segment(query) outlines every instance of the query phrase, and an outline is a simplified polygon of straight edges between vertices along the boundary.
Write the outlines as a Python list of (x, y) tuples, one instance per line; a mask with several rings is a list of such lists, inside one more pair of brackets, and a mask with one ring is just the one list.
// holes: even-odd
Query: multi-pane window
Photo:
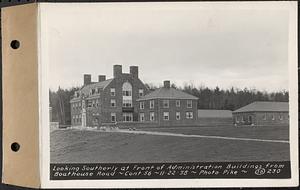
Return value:
[(95, 100), (92, 100), (92, 107), (96, 107), (96, 104)]
[(272, 120), (275, 120), (275, 114), (272, 114)]
[(281, 113), (279, 116), (279, 120), (283, 120), (283, 115)]
[(180, 100), (176, 100), (176, 107), (180, 107)]
[(140, 109), (144, 109), (144, 102), (140, 102)]
[(124, 90), (123, 92), (123, 96), (132, 96), (132, 92), (128, 90)]
[(193, 112), (186, 112), (186, 118), (189, 119), (193, 119)]
[(155, 120), (155, 116), (154, 112), (150, 112), (150, 121), (154, 121)]
[(116, 100), (115, 99), (111, 99), (111, 107), (116, 107)]
[(131, 122), (133, 119), (133, 114), (131, 113), (123, 113), (123, 121), (126, 122)]
[(176, 112), (176, 120), (180, 120), (180, 112)]
[(140, 120), (141, 122), (145, 121), (145, 117), (144, 113), (140, 113)]
[(192, 108), (192, 100), (187, 100), (187, 108)]
[(96, 107), (99, 107), (101, 105), (99, 103), (99, 99), (96, 99)]
[(110, 91), (111, 96), (115, 96), (115, 88), (111, 88)]
[(154, 107), (154, 100), (150, 100), (150, 109), (153, 109)]
[(163, 108), (169, 108), (169, 100), (163, 100)]
[(132, 100), (130, 99), (127, 99), (123, 100), (123, 107), (132, 107)]
[(143, 89), (139, 89), (139, 97), (144, 96), (144, 90)]
[(116, 122), (116, 113), (111, 113), (111, 122)]
[(165, 120), (169, 120), (169, 112), (163, 112), (163, 119)]

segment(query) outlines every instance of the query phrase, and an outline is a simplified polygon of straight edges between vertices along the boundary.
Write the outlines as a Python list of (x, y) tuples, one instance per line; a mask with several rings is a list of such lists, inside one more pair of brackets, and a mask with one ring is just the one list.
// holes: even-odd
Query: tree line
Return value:
[[(171, 87), (181, 90), (194, 96), (198, 97), (198, 109), (211, 109), (232, 110), (232, 111), (244, 106), (255, 101), (276, 101), (287, 102), (289, 99), (289, 95), (288, 91), (282, 90), (284, 91), (272, 92), (262, 91), (254, 89), (250, 89), (246, 88), (242, 89), (231, 87), (233, 88), (227, 89), (220, 89), (218, 86), (214, 88), (209, 88), (204, 86), (196, 87), (192, 84), (186, 84), (182, 87), (179, 87), (174, 84), (171, 84)], [(64, 89), (60, 88), (56, 91), (49, 90), (50, 103), (50, 107), (52, 107), (52, 121), (56, 121), (63, 125), (69, 125), (71, 122), (71, 114), (70, 99), (79, 88), (77, 87), (73, 87), (68, 89)], [(149, 83), (144, 85), (151, 91), (152, 91), (160, 87)]]

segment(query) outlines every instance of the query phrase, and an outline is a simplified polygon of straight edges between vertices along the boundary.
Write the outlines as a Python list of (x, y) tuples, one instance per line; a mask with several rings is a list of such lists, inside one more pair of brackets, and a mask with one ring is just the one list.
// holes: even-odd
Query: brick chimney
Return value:
[(171, 81), (168, 80), (164, 81), (164, 88), (170, 88), (170, 82)]
[(101, 82), (106, 80), (106, 76), (104, 75), (98, 75), (98, 82)]
[(138, 66), (130, 66), (130, 73), (134, 78), (138, 78)]
[(92, 84), (91, 83), (91, 74), (84, 74), (84, 85)]
[(114, 78), (118, 78), (121, 77), (122, 73), (122, 65), (114, 65), (113, 68), (113, 74)]

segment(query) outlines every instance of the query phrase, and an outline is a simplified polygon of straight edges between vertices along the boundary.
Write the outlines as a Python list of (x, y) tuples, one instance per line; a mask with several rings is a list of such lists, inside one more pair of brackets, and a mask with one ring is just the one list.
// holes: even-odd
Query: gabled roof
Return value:
[(80, 89), (81, 93), (82, 93), (87, 96), (88, 95), (89, 95), (91, 89), (99, 89), (97, 88), (104, 89), (107, 85), (111, 84), (109, 83), (114, 79), (109, 79), (104, 81), (103, 81), (95, 83), (94, 83), (84, 86)]
[(198, 98), (194, 96), (184, 92), (183, 91), (172, 88), (168, 88), (162, 87), (138, 99), (138, 101), (141, 100), (158, 99), (192, 99), (197, 100)]
[(230, 110), (221, 110), (205, 109), (198, 109), (198, 118), (231, 118), (232, 116), (232, 111)]
[(238, 109), (233, 112), (233, 113), (250, 112), (288, 112), (289, 110), (289, 103), (287, 102), (271, 102), (257, 101), (255, 102), (254, 102)]

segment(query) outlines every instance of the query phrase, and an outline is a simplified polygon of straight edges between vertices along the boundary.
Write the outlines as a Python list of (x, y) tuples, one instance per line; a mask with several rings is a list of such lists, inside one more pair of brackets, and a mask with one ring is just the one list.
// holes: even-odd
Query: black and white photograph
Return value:
[[(49, 91), (49, 123), (51, 179), (55, 180), (82, 179), (109, 179), (116, 179), (189, 178), (291, 178), (291, 161), (290, 135), (292, 127), (290, 113), (290, 96), (292, 83), (290, 75), (291, 61), (289, 57), (290, 39), (290, 11), (272, 4), (263, 6), (250, 4), (226, 3), (220, 4), (195, 2), (191, 3), (151, 3), (126, 3), (70, 4), (66, 6), (55, 6), (50, 4), (41, 17), (47, 21), (42, 29), (47, 53)], [(97, 171), (89, 175), (90, 171)]]

